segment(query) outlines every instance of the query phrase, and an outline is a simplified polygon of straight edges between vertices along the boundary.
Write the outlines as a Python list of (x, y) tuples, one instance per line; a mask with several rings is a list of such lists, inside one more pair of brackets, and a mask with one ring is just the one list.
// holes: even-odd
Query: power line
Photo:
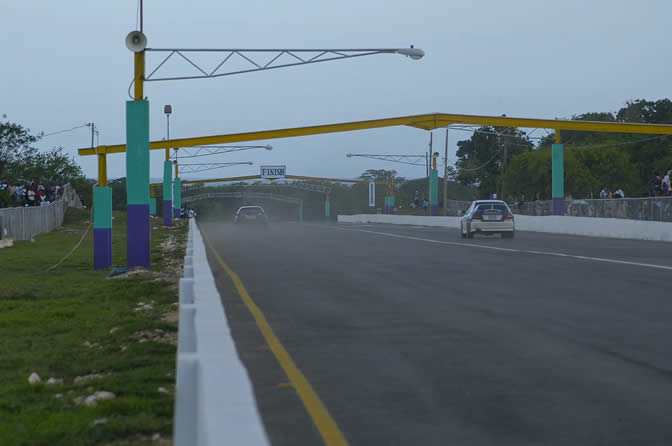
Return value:
[(501, 149), (498, 149), (490, 160), (480, 166), (476, 168), (463, 168), (457, 167), (458, 172), (463, 171), (467, 172), (471, 172), (479, 170), (485, 167), (489, 164), (498, 156)]
[(566, 148), (570, 150), (585, 149), (601, 148), (608, 147), (613, 147), (625, 145), (632, 144), (654, 140), (668, 137), (672, 136), (672, 135), (662, 135), (654, 137), (641, 139), (633, 141), (626, 142), (620, 143), (613, 143), (594, 146), (588, 145), (573, 147), (570, 146)]
[(44, 134), (40, 135), (40, 138), (68, 132), (81, 128), (89, 126), (87, 125), (89, 124), (85, 124), (83, 125), (78, 126), (71, 128), (62, 130), (46, 134)]

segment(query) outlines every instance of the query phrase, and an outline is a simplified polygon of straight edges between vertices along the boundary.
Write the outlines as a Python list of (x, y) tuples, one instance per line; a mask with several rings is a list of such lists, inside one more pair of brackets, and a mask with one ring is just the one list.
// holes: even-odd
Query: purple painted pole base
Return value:
[(439, 214), (439, 210), (438, 205), (431, 205), (430, 208), (430, 215), (433, 216), (438, 216)]
[(553, 197), (552, 200), (552, 215), (558, 215), (563, 216), (565, 213), (564, 204), (564, 200), (563, 198)]
[(150, 225), (149, 210), (149, 205), (139, 204), (129, 204), (127, 210), (128, 210), (127, 225), (127, 267), (132, 267), (139, 266), (149, 268), (151, 267)]
[(172, 200), (164, 200), (163, 203), (163, 225), (167, 227), (171, 227), (172, 225)]
[(174, 209), (174, 218), (181, 218), (181, 209), (175, 208)]
[(106, 269), (112, 265), (112, 232), (111, 228), (105, 229), (94, 228), (94, 269)]

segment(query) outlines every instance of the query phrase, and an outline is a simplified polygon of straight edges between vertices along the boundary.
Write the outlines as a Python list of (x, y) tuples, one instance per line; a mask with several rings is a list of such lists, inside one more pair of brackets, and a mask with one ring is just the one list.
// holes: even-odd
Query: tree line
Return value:
[[(656, 171), (664, 172), (672, 168), (672, 138), (664, 135), (639, 135), (595, 132), (562, 131), (562, 141), (564, 148), (565, 194), (574, 198), (597, 198), (602, 184), (613, 190), (622, 188), (630, 198), (652, 195), (652, 186)], [(510, 201), (542, 199), (551, 199), (551, 147), (555, 139), (554, 132), (538, 137), (534, 137), (517, 128), (484, 126), (477, 129), (469, 139), (458, 142), (457, 160), (453, 176), (459, 182), (477, 189), (479, 197), (486, 198), (493, 192)], [(573, 120), (644, 123), (649, 124), (672, 124), (672, 101), (665, 99), (653, 101), (639, 99), (628, 101), (616, 112), (591, 112), (572, 116)]]
[[(35, 134), (19, 124), (10, 122), (4, 114), (0, 122), (0, 183), (25, 185), (30, 184), (39, 184), (52, 186), (61, 185), (68, 183), (72, 184), (86, 203), (91, 204), (91, 180), (86, 179), (80, 166), (75, 162), (74, 158), (65, 153), (63, 147), (55, 147), (46, 151), (39, 151), (34, 145), (43, 137), (41, 133)], [(0, 199), (6, 205), (10, 204), (9, 197), (2, 195)]]

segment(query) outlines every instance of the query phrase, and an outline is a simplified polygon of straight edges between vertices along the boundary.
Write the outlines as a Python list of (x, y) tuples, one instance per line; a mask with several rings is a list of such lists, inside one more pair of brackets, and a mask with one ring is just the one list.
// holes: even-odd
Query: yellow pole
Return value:
[(560, 144), (561, 143), (561, 139), (560, 130), (556, 129), (555, 134), (555, 142), (556, 144)]
[(106, 156), (106, 154), (98, 154), (98, 186), (103, 187), (107, 187), (108, 183), (107, 179)]
[(437, 170), (437, 159), (435, 158), (433, 158), (433, 170)]
[(175, 169), (175, 178), (179, 178), (178, 169), (178, 163), (176, 162), (174, 163)]
[(165, 151), (165, 161), (169, 161), (170, 159), (170, 149), (166, 148)]
[(134, 66), (135, 72), (134, 83), (135, 87), (134, 92), (134, 100), (143, 100), (144, 96), (144, 82), (145, 60), (145, 51), (135, 53)]
[(154, 186), (150, 185), (150, 198), (156, 198), (156, 195)]

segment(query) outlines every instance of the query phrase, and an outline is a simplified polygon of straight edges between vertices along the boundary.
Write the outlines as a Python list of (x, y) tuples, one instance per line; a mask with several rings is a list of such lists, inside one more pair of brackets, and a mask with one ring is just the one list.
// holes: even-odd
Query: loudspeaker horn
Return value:
[(142, 51), (146, 48), (147, 44), (147, 38), (142, 32), (138, 31), (131, 31), (127, 36), (125, 40), (125, 44), (129, 50), (136, 53)]

